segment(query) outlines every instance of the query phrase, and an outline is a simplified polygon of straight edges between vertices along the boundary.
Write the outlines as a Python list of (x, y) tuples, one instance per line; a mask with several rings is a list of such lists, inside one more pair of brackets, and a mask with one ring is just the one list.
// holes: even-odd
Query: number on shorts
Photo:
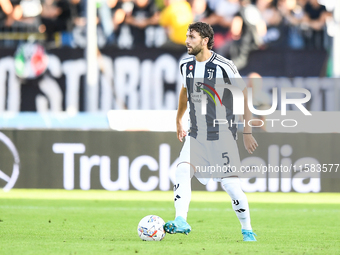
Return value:
[(227, 163), (224, 163), (224, 165), (228, 165), (230, 162), (230, 160), (228, 154), (227, 156), (228, 152), (224, 152), (223, 154), (222, 152), (222, 158), (226, 158), (227, 159)]
[(223, 164), (226, 166), (227, 166), (227, 170), (223, 172), (228, 173), (230, 172), (230, 165), (229, 167), (230, 160), (228, 154), (227, 156), (228, 152), (224, 152), (223, 154), (222, 152), (222, 158), (226, 158), (227, 160), (227, 162)]

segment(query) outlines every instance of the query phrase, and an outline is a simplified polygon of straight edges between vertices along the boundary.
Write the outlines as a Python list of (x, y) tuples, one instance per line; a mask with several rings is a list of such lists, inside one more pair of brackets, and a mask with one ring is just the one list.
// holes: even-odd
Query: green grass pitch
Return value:
[(232, 209), (228, 195), (224, 192), (193, 192), (188, 219), (193, 231), (188, 236), (180, 234), (172, 235), (167, 234), (161, 242), (142, 242), (137, 235), (137, 226), (140, 219), (149, 214), (160, 215), (165, 221), (173, 220), (175, 212), (173, 205), (172, 192), (151, 192), (123, 191), (113, 192), (98, 190), (85, 191), (47, 190), (12, 190), (8, 193), (0, 191), (0, 255), (11, 254), (15, 255), (28, 254), (40, 255), (53, 254), (172, 254), (180, 255), (185, 254), (340, 254), (340, 194), (330, 193), (308, 194), (286, 193), (247, 193), (250, 206), (253, 230), (258, 234), (257, 242), (243, 242), (238, 220)]

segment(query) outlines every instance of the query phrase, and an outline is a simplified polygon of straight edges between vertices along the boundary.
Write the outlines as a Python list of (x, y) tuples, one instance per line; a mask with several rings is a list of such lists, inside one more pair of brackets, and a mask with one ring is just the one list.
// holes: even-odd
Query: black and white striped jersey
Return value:
[(213, 51), (211, 56), (207, 61), (199, 62), (192, 56), (185, 58), (180, 61), (180, 71), (183, 78), (183, 85), (187, 90), (188, 102), (190, 121), (190, 129), (189, 134), (191, 137), (210, 140), (218, 140), (220, 132), (230, 130), (236, 140), (237, 124), (231, 125), (214, 125), (214, 119), (221, 119), (227, 120), (229, 124), (231, 119), (235, 123), (235, 116), (233, 113), (233, 99), (232, 94), (229, 89), (226, 89), (226, 85), (236, 86), (242, 91), (246, 87), (235, 65), (229, 60), (214, 52)]

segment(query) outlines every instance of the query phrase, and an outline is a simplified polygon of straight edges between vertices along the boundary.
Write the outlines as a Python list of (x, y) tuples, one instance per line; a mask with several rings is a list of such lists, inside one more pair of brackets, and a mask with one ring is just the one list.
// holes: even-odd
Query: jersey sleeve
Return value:
[(179, 65), (180, 72), (182, 79), (182, 83), (184, 88), (187, 88), (186, 79), (186, 64), (181, 61)]
[(232, 85), (236, 86), (242, 90), (243, 91), (246, 86), (246, 85), (237, 68), (232, 61), (228, 60), (227, 59), (227, 63), (225, 66), (226, 69)]
[(246, 86), (246, 84), (242, 77), (241, 76), (237, 70), (237, 73), (234, 74), (233, 82), (233, 86), (234, 85), (238, 87), (243, 91)]
[(226, 84), (230, 84), (239, 88), (243, 91), (243, 90), (246, 86), (246, 85), (238, 71), (237, 68), (232, 61), (225, 59), (222, 61), (218, 62), (219, 67), (221, 68), (222, 74), (224, 81)]

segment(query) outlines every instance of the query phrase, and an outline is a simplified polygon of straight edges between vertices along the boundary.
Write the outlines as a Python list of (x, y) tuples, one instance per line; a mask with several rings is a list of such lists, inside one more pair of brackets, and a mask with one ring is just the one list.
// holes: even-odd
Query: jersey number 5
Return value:
[(230, 161), (228, 154), (227, 156), (228, 152), (224, 152), (223, 154), (222, 152), (222, 158), (226, 158), (227, 159), (227, 163), (224, 163), (224, 165), (229, 165)]
[(226, 158), (227, 160), (227, 162), (223, 164), (226, 166), (227, 166), (227, 170), (223, 172), (228, 173), (230, 172), (230, 165), (229, 167), (230, 160), (228, 154), (227, 156), (228, 152), (224, 152), (223, 154), (222, 152), (222, 158)]

